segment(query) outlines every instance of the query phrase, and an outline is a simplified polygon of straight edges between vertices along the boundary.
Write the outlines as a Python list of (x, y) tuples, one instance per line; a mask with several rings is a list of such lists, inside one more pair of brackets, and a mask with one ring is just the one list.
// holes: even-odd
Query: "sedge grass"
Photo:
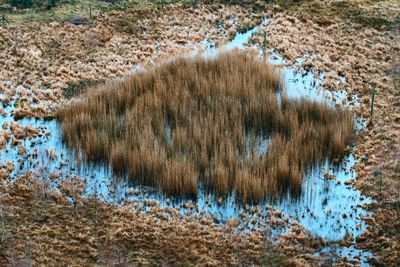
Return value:
[[(351, 143), (354, 135), (352, 114), (347, 110), (330, 108), (325, 104), (302, 99), (292, 100), (283, 96), (279, 105), (277, 94), (280, 87), (280, 77), (269, 65), (241, 52), (234, 52), (220, 55), (214, 59), (192, 58), (179, 58), (144, 72), (138, 73), (115, 85), (107, 85), (88, 92), (86, 96), (60, 110), (57, 115), (63, 123), (63, 138), (69, 146), (83, 152), (85, 158), (90, 161), (110, 163), (116, 173), (127, 175), (132, 182), (156, 187), (169, 195), (196, 197), (200, 183), (206, 191), (222, 197), (234, 192), (241, 202), (257, 202), (268, 196), (278, 196), (283, 193), (299, 193), (305, 168), (326, 159), (340, 159), (345, 155), (347, 146)], [(268, 149), (260, 151), (258, 140), (269, 140)]]

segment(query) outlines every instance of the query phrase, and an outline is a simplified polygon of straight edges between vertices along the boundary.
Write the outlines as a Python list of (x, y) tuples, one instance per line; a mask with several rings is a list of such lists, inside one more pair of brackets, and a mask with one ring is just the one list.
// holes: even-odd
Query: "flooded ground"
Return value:
[[(95, 195), (107, 201), (119, 203), (134, 200), (138, 200), (143, 203), (143, 210), (154, 200), (159, 201), (161, 206), (167, 206), (179, 208), (185, 214), (208, 213), (217, 221), (225, 221), (231, 217), (242, 218), (244, 230), (254, 227), (262, 227), (269, 219), (267, 215), (271, 209), (277, 209), (283, 212), (283, 219), (287, 221), (296, 220), (314, 235), (329, 240), (337, 240), (349, 235), (355, 238), (367, 228), (361, 217), (368, 214), (361, 206), (372, 201), (346, 183), (357, 175), (352, 169), (356, 160), (351, 153), (342, 164), (324, 162), (309, 171), (304, 178), (301, 197), (294, 199), (289, 195), (283, 196), (278, 200), (272, 200), (255, 207), (243, 207), (235, 203), (233, 195), (224, 201), (205, 195), (199, 187), (199, 198), (188, 203), (181, 200), (168, 199), (149, 188), (131, 185), (113, 176), (110, 166), (99, 166), (83, 162), (62, 143), (62, 127), (56, 120), (50, 120), (27, 118), (15, 121), (12, 111), (16, 108), (13, 100), (6, 105), (1, 103), (2, 114), (0, 118), (0, 124), (5, 131), (10, 130), (16, 122), (27, 133), (31, 127), (38, 130), (24, 138), (22, 143), (12, 146), (13, 137), (8, 142), (5, 149), (0, 150), (0, 165), (8, 166), (11, 171), (10, 181), (14, 179), (20, 174), (31, 171), (39, 177), (46, 177), (55, 189), (61, 181), (69, 177), (80, 176), (85, 180), (85, 195)], [(316, 74), (311, 71), (303, 72), (301, 66), (301, 57), (293, 65), (286, 61), (276, 50), (269, 50), (268, 57), (270, 64), (278, 65), (284, 79), (286, 96), (293, 98), (303, 97), (319, 101), (326, 101), (332, 105), (341, 104), (347, 96), (345, 92), (338, 87), (336, 92), (322, 91), (319, 87), (324, 77), (323, 73)], [(246, 47), (251, 35), (256, 33), (257, 27), (245, 33), (240, 33), (226, 45), (220, 48), (216, 48), (214, 42), (206, 40), (198, 47), (204, 49), (203, 56), (208, 57), (214, 56), (220, 51), (224, 51), (236, 48), (242, 49)], [(352, 257), (359, 255), (363, 264), (370, 253), (350, 247), (338, 249), (340, 253)], [(358, 128), (362, 127), (364, 121), (358, 120)], [(279, 233), (285, 230), (283, 226), (274, 232)], [(352, 102), (356, 105), (358, 100), (352, 97)], [(250, 216), (253, 220), (245, 221)], [(268, 146), (264, 141), (263, 146)]]

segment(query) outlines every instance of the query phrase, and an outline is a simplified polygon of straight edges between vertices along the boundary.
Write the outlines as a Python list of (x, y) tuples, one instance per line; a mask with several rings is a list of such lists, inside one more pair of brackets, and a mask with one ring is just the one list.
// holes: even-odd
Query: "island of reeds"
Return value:
[(84, 156), (86, 160), (104, 164), (111, 164), (115, 173), (129, 177), (130, 182), (154, 187), (169, 195), (181, 197), (196, 197), (199, 188), (220, 198), (234, 193), (238, 201), (246, 203), (260, 201), (266, 197), (275, 197), (286, 193), (298, 194), (301, 189), (302, 178), (307, 169), (327, 159), (334, 160), (343, 158), (354, 136), (353, 117), (350, 111), (303, 99), (295, 100), (277, 96), (281, 88), (279, 75), (270, 65), (243, 52), (224, 53), (212, 59), (196, 58), (178, 58), (146, 71), (134, 74), (122, 82), (97, 88), (88, 92), (78, 101), (72, 103), (59, 111), (57, 116), (63, 123), (63, 138), (68, 145)]

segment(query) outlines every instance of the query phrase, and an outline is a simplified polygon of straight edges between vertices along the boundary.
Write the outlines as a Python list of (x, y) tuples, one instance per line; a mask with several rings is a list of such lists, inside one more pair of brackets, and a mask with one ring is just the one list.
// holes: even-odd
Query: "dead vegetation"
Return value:
[[(144, 65), (152, 61), (157, 61), (183, 51), (192, 50), (194, 45), (207, 38), (221, 44), (227, 40), (227, 31), (245, 28), (254, 26), (262, 15), (253, 13), (251, 9), (246, 9), (236, 5), (199, 5), (195, 7), (190, 7), (178, 5), (172, 5), (161, 10), (150, 7), (137, 7), (124, 10), (105, 12), (93, 11), (92, 17), (96, 23), (89, 25), (76, 25), (64, 22), (16, 24), (11, 24), (0, 28), (0, 63), (3, 67), (0, 76), (0, 93), (4, 93), (6, 98), (0, 96), (3, 103), (9, 98), (18, 101), (22, 98), (30, 99), (19, 106), (19, 111), (16, 115), (21, 118), (25, 116), (41, 117), (45, 115), (51, 115), (58, 105), (76, 89), (79, 89), (81, 81), (93, 81), (119, 79), (130, 75), (137, 65)], [(31, 104), (35, 99), (35, 109)]]
[[(278, 50), (285, 57), (293, 61), (301, 55), (304, 60), (303, 65), (305, 69), (311, 69), (315, 72), (325, 71), (323, 87), (333, 89), (343, 87), (349, 94), (358, 95), (360, 102), (360, 107), (355, 109), (358, 114), (366, 118), (370, 117), (371, 101), (371, 86), (376, 86), (379, 95), (376, 99), (372, 127), (361, 134), (357, 135), (355, 156), (359, 159), (355, 166), (357, 177), (352, 184), (363, 193), (378, 199), (385, 204), (371, 204), (366, 207), (374, 212), (373, 219), (366, 220), (369, 226), (363, 238), (358, 239), (358, 244), (366, 249), (373, 249), (374, 254), (373, 265), (388, 266), (397, 266), (400, 261), (399, 252), (399, 230), (396, 235), (391, 229), (398, 229), (395, 210), (385, 203), (398, 203), (400, 182), (397, 166), (400, 140), (400, 117), (394, 114), (399, 114), (400, 103), (399, 78), (396, 86), (396, 57), (399, 53), (399, 35), (396, 31), (399, 27), (397, 23), (400, 6), (398, 2), (392, 1), (365, 1), (353, 0), (343, 4), (359, 8), (365, 17), (380, 17), (389, 22), (385, 27), (376, 27), (376, 20), (369, 19), (370, 25), (364, 25), (352, 19), (343, 19), (350, 10), (344, 7), (340, 8), (343, 14), (332, 12), (332, 5), (339, 4), (339, 1), (301, 1), (296, 9), (291, 10), (292, 15), (281, 17), (277, 16), (265, 27), (261, 27), (260, 32), (267, 31), (269, 36), (268, 45)], [(382, 186), (374, 186), (377, 182), (374, 173), (377, 169), (382, 170), (383, 178)], [(346, 82), (339, 84), (335, 82), (340, 74), (346, 77)], [(262, 45), (263, 39), (258, 37), (257, 44)], [(317, 12), (310, 13), (311, 8), (315, 8)], [(381, 188), (384, 193), (381, 200)]]
[(253, 235), (236, 233), (235, 229), (223, 226), (219, 227), (203, 219), (204, 224), (199, 220), (185, 221), (176, 211), (154, 208), (148, 211), (135, 210), (128, 207), (116, 209), (94, 198), (80, 198), (76, 193), (72, 204), (65, 196), (48, 189), (48, 185), (28, 175), (20, 178), (18, 182), (7, 188), (1, 185), (1, 204), (8, 208), (1, 214), (0, 230), (4, 232), (0, 245), (0, 266), (21, 266), (22, 262), (27, 262), (31, 265), (56, 265), (61, 261), (68, 266), (116, 266), (122, 260), (129, 265), (184, 265), (188, 263), (209, 264), (261, 264), (268, 243), (265, 239), (262, 231), (254, 232)]
[(398, 5), (395, 1), (379, 0), (381, 1), (363, 0), (313, 1), (297, 0), (299, 1), (275, 0), (271, 3), (275, 4), (274, 8), (278, 11), (295, 12), (306, 16), (313, 17), (313, 20), (323, 27), (329, 26), (335, 23), (339, 18), (364, 28), (371, 28), (384, 31), (389, 30), (397, 14)]
[[(187, 216), (180, 213), (177, 209), (155, 206), (145, 209), (142, 202), (135, 202), (119, 207), (104, 202), (93, 196), (85, 197), (80, 196), (81, 185), (75, 177), (65, 183), (67, 195), (58, 193), (32, 172), (20, 177), (12, 184), (0, 183), (0, 253), (0, 266), (56, 266), (61, 262), (68, 266), (185, 266), (189, 265), (212, 266), (314, 266), (328, 263), (331, 255), (313, 256), (327, 244), (323, 239), (314, 239), (302, 226), (295, 222), (290, 226), (290, 230), (271, 245), (270, 230), (274, 223), (279, 223), (286, 217), (280, 212), (271, 210), (271, 220), (264, 220), (266, 226), (246, 232), (241, 231), (242, 223), (233, 217), (223, 224), (214, 223), (210, 214)], [(257, 212), (246, 217), (249, 221)]]
[[(334, 110), (325, 105), (305, 100), (290, 100), (284, 96), (278, 104), (279, 77), (270, 66), (244, 53), (236, 53), (219, 55), (216, 59), (177, 59), (146, 72), (133, 75), (124, 82), (90, 91), (82, 101), (75, 102), (59, 111), (57, 115), (63, 122), (63, 138), (70, 146), (82, 152), (88, 161), (111, 163), (116, 173), (129, 175), (131, 181), (156, 187), (171, 195), (196, 197), (200, 183), (208, 191), (223, 197), (233, 191), (242, 202), (260, 201), (267, 196), (276, 196), (289, 191), (294, 194), (299, 193), (303, 173), (307, 168), (327, 158), (342, 159), (353, 137), (353, 119), (351, 113), (345, 110)], [(269, 143), (268, 148), (262, 148), (262, 143)]]

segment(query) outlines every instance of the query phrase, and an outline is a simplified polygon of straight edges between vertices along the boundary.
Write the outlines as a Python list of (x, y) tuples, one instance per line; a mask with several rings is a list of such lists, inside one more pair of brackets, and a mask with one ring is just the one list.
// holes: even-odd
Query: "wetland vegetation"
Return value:
[(171, 195), (180, 196), (196, 196), (200, 182), (207, 192), (212, 192), (223, 197), (234, 191), (241, 202), (259, 202), (267, 196), (278, 196), (286, 192), (299, 193), (303, 174), (306, 169), (326, 159), (338, 161), (348, 152), (354, 136), (353, 116), (349, 110), (331, 108), (326, 104), (304, 99), (294, 100), (286, 98), (277, 71), (263, 61), (242, 52), (224, 53), (212, 59), (194, 58), (178, 58), (147, 71), (134, 74), (125, 81), (92, 90), (80, 100), (59, 110), (57, 116), (63, 123), (63, 136), (65, 141), (87, 160), (110, 163), (117, 173), (128, 175), (131, 181), (156, 187)]
[[(398, 266), (400, 262), (400, 194), (400, 99), (399, 42), (400, 2), (392, 0), (307, 0), (236, 1), (136, 0), (130, 1), (54, 0), (0, 0), (0, 266), (58, 266), (60, 262), (70, 266), (186, 266), (190, 265), (227, 266)], [(234, 47), (245, 51), (226, 53)], [(203, 51), (206, 58), (193, 56)], [(371, 88), (376, 92), (372, 101)]]

